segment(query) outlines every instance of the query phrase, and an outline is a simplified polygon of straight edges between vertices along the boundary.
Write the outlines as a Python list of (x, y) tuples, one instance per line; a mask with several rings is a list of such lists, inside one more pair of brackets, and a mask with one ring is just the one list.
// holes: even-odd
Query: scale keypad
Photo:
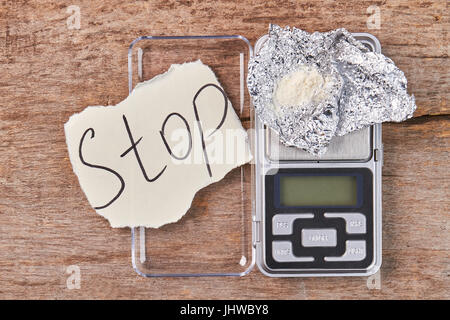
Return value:
[[(308, 272), (312, 270), (337, 270), (338, 273), (345, 270), (361, 270), (370, 267), (374, 260), (373, 177), (372, 172), (366, 168), (353, 168), (281, 168), (265, 176), (265, 217), (264, 232), (265, 262), (268, 268), (275, 270), (295, 270)], [(337, 180), (321, 180), (330, 182), (341, 181), (352, 188), (344, 189), (355, 193), (345, 199), (346, 193), (341, 197), (314, 197), (315, 193), (309, 193), (313, 189), (329, 192), (326, 182), (319, 190), (315, 187), (320, 179), (314, 181), (313, 177), (338, 177)], [(312, 189), (308, 189), (300, 183), (310, 183)], [(333, 189), (333, 195), (340, 193), (341, 189)], [(296, 189), (292, 181), (301, 181)], [(342, 180), (341, 177), (351, 177), (347, 180)], [(298, 194), (299, 188), (303, 192)]]
[[(334, 248), (338, 246), (338, 228), (311, 228), (310, 224), (316, 216), (312, 213), (290, 214), (284, 214), (280, 213), (273, 216), (272, 221), (272, 235), (277, 236), (290, 236), (289, 240), (272, 240), (272, 257), (277, 262), (312, 262), (316, 259), (310, 255), (300, 256), (294, 255), (293, 243), (299, 244), (305, 248)], [(367, 224), (365, 215), (356, 212), (348, 213), (332, 213), (328, 212), (323, 214), (324, 220), (332, 224), (340, 220), (345, 222), (345, 228), (340, 228), (348, 235), (365, 235), (367, 230)], [(361, 261), (365, 259), (367, 255), (366, 240), (361, 239), (359, 240), (344, 240), (345, 250), (339, 255), (324, 255), (322, 259), (326, 262), (350, 262)], [(298, 233), (294, 228), (294, 224), (297, 220), (297, 225)], [(340, 235), (342, 239), (346, 239), (346, 235)]]

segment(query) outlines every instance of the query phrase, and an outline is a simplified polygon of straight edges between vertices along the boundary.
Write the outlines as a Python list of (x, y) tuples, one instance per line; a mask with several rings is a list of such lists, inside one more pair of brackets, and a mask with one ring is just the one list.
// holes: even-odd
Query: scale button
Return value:
[(360, 261), (365, 259), (366, 255), (366, 241), (360, 240), (350, 240), (346, 241), (346, 250), (343, 256), (339, 257), (324, 257), (325, 261), (329, 262), (344, 261)]
[(289, 235), (293, 233), (293, 224), (294, 220), (299, 219), (307, 219), (314, 218), (314, 215), (309, 213), (304, 213), (306, 214), (278, 214), (273, 217), (272, 224), (272, 234), (275, 235)]
[(366, 233), (366, 218), (363, 214), (359, 213), (326, 213), (323, 215), (327, 218), (342, 218), (345, 220), (346, 224), (346, 232), (350, 234), (361, 234)]
[(302, 229), (301, 239), (303, 247), (335, 247), (337, 243), (337, 234), (336, 229), (329, 228), (331, 229)]
[(310, 262), (314, 261), (314, 257), (297, 257), (293, 255), (292, 247), (292, 243), (289, 241), (273, 241), (272, 244), (272, 255), (274, 260), (278, 262)]

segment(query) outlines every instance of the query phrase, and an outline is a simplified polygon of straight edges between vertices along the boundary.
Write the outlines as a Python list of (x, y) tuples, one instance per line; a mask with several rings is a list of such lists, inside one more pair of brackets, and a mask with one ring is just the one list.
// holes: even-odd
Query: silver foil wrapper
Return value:
[[(269, 29), (269, 37), (257, 55), (250, 60), (247, 82), (256, 112), (262, 122), (278, 133), (281, 141), (285, 144), (303, 149), (313, 154), (320, 155), (326, 152), (327, 147), (334, 136), (340, 136), (373, 124), (389, 121), (399, 122), (411, 117), (416, 108), (414, 96), (407, 95), (407, 81), (403, 72), (397, 68), (392, 60), (379, 53), (371, 52), (365, 45), (357, 41), (345, 28), (323, 33), (316, 32), (312, 34), (296, 28), (283, 28), (272, 24)], [(292, 106), (276, 108), (273, 99), (277, 84), (283, 77), (304, 66), (310, 66), (316, 68), (322, 76), (330, 80), (331, 85), (325, 98), (301, 107)]]

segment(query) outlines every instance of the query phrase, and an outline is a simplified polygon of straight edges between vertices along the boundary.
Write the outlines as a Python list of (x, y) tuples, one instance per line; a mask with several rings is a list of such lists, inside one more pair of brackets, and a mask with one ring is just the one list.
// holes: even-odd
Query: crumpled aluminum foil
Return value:
[[(278, 133), (281, 141), (286, 145), (298, 147), (316, 155), (324, 154), (332, 138), (336, 135), (340, 136), (373, 124), (388, 121), (401, 122), (411, 117), (416, 108), (414, 96), (407, 95), (407, 81), (403, 72), (397, 68), (392, 60), (381, 54), (372, 52), (363, 44), (355, 39), (346, 29), (340, 29), (323, 33), (316, 32), (311, 34), (298, 28), (283, 28), (272, 24), (269, 29), (269, 37), (257, 55), (250, 60), (247, 82), (256, 112), (263, 122)], [(280, 108), (275, 108), (273, 98), (277, 83), (285, 76), (305, 65), (315, 67), (322, 76), (332, 80), (332, 89), (326, 97), (318, 102), (300, 107), (291, 106)]]

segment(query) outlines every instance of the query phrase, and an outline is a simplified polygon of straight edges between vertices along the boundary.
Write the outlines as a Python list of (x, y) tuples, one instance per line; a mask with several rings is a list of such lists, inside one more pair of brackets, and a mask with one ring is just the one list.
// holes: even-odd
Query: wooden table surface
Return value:
[[(134, 2), (77, 0), (62, 1), (4, 0), (0, 4), (0, 298), (64, 299), (81, 298), (161, 298), (165, 299), (198, 298), (352, 299), (357, 298), (450, 298), (449, 211), (450, 198), (449, 125), (449, 13), (447, 1), (274, 1), (139, 1)], [(371, 32), (381, 41), (384, 54), (392, 58), (409, 79), (409, 92), (415, 94), (418, 107), (415, 117), (403, 123), (383, 125), (384, 158), (383, 179), (383, 260), (380, 289), (368, 289), (365, 278), (302, 278), (276, 279), (263, 276), (257, 269), (243, 278), (207, 278), (149, 279), (138, 276), (131, 267), (130, 229), (110, 229), (108, 222), (91, 209), (72, 171), (67, 152), (63, 128), (70, 115), (90, 105), (109, 105), (118, 103), (127, 96), (127, 49), (131, 41), (140, 35), (184, 35), (241, 34), (253, 42), (266, 31), (269, 23), (295, 26), (310, 31), (325, 31), (343, 26), (353, 32)], [(72, 265), (80, 266), (81, 289), (68, 290), (66, 269)], [(73, 28), (73, 11), (67, 10), (72, 4), (80, 8), (80, 29)], [(372, 5), (379, 9), (380, 27), (373, 23), (375, 17)]]

